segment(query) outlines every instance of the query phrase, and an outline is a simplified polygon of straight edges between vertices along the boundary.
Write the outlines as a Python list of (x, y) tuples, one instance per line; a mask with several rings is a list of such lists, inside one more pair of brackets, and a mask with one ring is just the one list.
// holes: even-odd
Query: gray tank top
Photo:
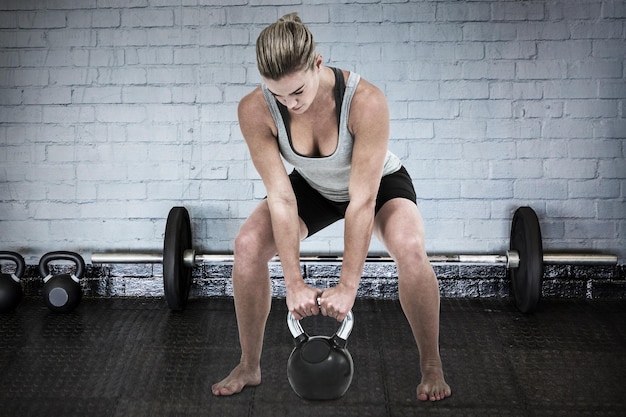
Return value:
[[(276, 125), (278, 133), (278, 143), (280, 152), (283, 158), (296, 169), (312, 188), (316, 190), (327, 199), (337, 202), (345, 202), (349, 201), (348, 185), (350, 176), (352, 152), (354, 139), (348, 128), (348, 119), (351, 102), (360, 79), (359, 75), (351, 72), (347, 81), (339, 118), (339, 129), (338, 146), (334, 153), (325, 157), (308, 157), (300, 155), (294, 150), (282, 115), (276, 100), (263, 83), (262, 90)], [(400, 169), (402, 165), (398, 157), (387, 150), (383, 171), (383, 176), (393, 173)]]

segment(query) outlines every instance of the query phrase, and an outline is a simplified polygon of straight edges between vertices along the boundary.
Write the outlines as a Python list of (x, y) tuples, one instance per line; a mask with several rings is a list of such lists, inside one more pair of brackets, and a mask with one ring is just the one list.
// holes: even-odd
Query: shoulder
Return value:
[(350, 124), (354, 127), (355, 125), (365, 121), (383, 121), (389, 118), (389, 113), (387, 100), (382, 90), (367, 80), (361, 78), (358, 83), (351, 103), (350, 112)]
[(264, 128), (270, 129), (274, 134), (275, 130), (275, 125), (261, 87), (259, 86), (243, 97), (240, 101), (238, 107), (238, 117), (240, 126), (245, 135), (246, 130), (260, 130)]

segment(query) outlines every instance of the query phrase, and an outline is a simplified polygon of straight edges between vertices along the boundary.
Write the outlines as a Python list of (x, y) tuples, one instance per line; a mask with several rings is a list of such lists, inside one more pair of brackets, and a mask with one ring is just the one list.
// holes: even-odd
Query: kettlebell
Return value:
[[(54, 312), (70, 312), (79, 304), (82, 296), (82, 292), (80, 284), (80, 279), (84, 276), (85, 268), (84, 259), (75, 252), (58, 251), (56, 252), (49, 252), (42, 257), (39, 263), (39, 270), (44, 282), (44, 286), (43, 293), (44, 301), (48, 308)], [(47, 263), (58, 260), (68, 260), (74, 262), (76, 266), (76, 274), (64, 274), (52, 275), (49, 270)]]
[(23, 292), (21, 283), (21, 279), (25, 271), (26, 265), (23, 257), (19, 254), (15, 252), (4, 251), (0, 251), (0, 260), (10, 260), (16, 264), (16, 269), (14, 273), (10, 274), (0, 274), (0, 313), (4, 313), (12, 311), (18, 306), (23, 296)]
[(352, 312), (350, 311), (335, 334), (331, 337), (325, 336), (309, 336), (303, 329), (300, 323), (290, 312), (287, 316), (287, 324), (294, 338), (295, 346), (288, 359), (287, 368), (288, 380), (295, 393), (302, 398), (308, 400), (329, 400), (341, 398), (347, 391), (351, 383), (354, 372), (354, 366), (352, 357), (346, 347), (347, 340), (352, 330), (354, 320)]

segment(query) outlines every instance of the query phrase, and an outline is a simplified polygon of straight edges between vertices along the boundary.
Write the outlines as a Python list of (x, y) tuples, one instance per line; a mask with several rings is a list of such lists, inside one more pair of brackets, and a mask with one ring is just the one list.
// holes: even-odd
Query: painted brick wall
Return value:
[[(116, 250), (160, 250), (168, 208), (185, 204), (193, 218), (195, 247), (201, 251), (229, 252), (238, 227), (265, 192), (250, 160), (235, 117), (238, 100), (260, 81), (255, 65), (254, 42), (261, 29), (285, 13), (295, 11), (310, 25), (326, 63), (358, 72), (385, 91), (391, 107), (391, 146), (412, 173), (427, 227), (428, 249), (433, 253), (502, 252), (508, 247), (510, 220), (516, 207), (530, 204), (540, 215), (546, 250), (598, 250), (619, 253), (621, 265), (626, 258), (626, 67), (626, 4), (620, 0), (552, 1), (250, 0), (2, 0), (0, 8), (0, 250), (16, 250), (32, 260), (51, 250), (76, 250), (87, 256), (92, 252)], [(342, 222), (302, 244), (304, 252), (341, 253)], [(372, 242), (372, 252), (382, 251), (379, 242)]]

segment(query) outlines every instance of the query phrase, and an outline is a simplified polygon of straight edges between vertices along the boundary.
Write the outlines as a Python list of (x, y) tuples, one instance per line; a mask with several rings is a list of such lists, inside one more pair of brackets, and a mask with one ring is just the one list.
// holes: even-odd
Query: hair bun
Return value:
[(294, 13), (290, 13), (283, 16), (277, 21), (279, 22), (291, 22), (302, 23), (301, 19), (299, 17), (297, 12), (292, 12)]

